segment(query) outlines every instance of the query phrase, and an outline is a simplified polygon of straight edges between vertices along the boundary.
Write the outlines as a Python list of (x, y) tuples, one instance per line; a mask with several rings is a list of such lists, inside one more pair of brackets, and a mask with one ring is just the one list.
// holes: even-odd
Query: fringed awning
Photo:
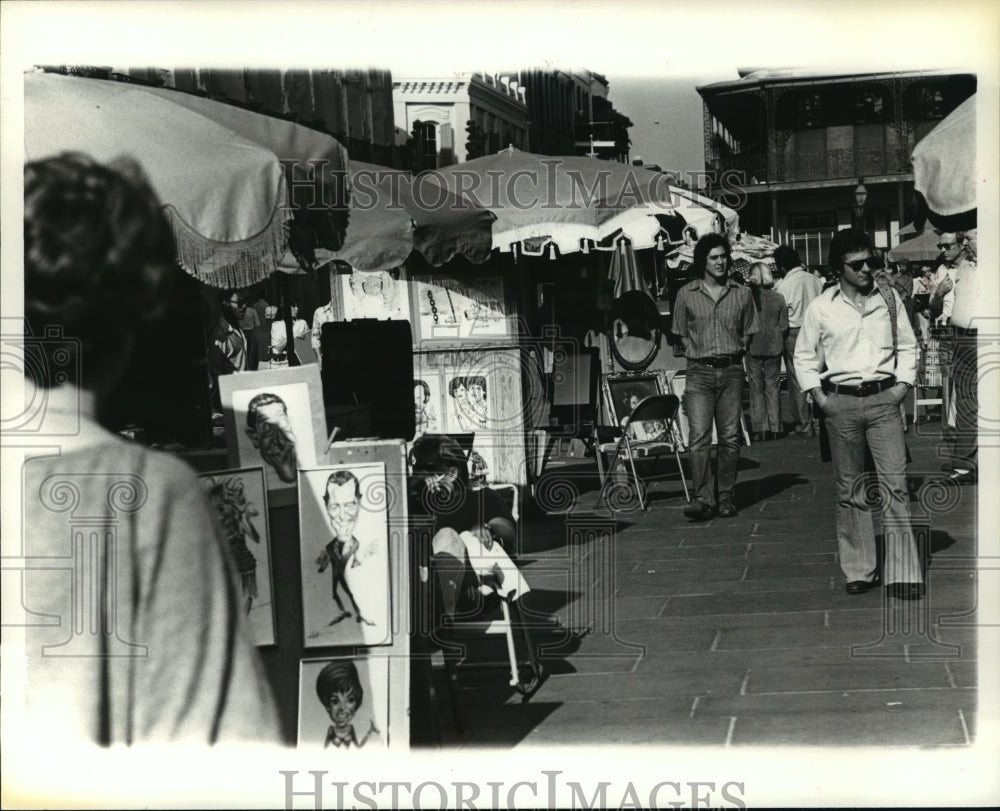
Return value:
[(438, 267), (459, 255), (476, 264), (486, 261), (491, 254), (493, 214), (466, 198), (453, 194), (421, 177), (414, 178), (408, 173), (387, 167), (351, 161), (349, 171), (352, 187), (359, 191), (352, 196), (349, 220), (343, 246), (329, 254), (329, 258), (345, 262), (358, 270), (381, 271), (401, 266), (413, 251), (417, 251), (431, 266)]
[(224, 289), (239, 289), (258, 283), (280, 268), (280, 262), (285, 252), (288, 213), (282, 204), (275, 209), (272, 220), (262, 232), (238, 243), (209, 240), (199, 234), (186, 224), (172, 206), (165, 206), (165, 211), (175, 237), (178, 264), (189, 274), (205, 284)]
[[(350, 190), (346, 150), (334, 138), (304, 126), (174, 90), (139, 86), (127, 83), (43, 73), (25, 74), (25, 155), (31, 161), (70, 151), (83, 152), (104, 163), (124, 155), (138, 160), (165, 209), (176, 238), (178, 263), (185, 271), (206, 284), (222, 288), (249, 286), (277, 270), (286, 251), (308, 267), (313, 249), (337, 250), (343, 241)], [(291, 205), (302, 198), (320, 203), (314, 206)]]

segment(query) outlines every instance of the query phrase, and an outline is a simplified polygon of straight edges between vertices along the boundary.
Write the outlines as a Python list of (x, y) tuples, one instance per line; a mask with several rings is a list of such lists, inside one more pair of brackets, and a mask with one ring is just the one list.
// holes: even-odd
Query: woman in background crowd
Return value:
[(305, 320), (299, 317), (299, 303), (293, 300), (287, 308), (278, 308), (277, 316), (271, 324), (270, 331), (270, 362), (271, 368), (278, 368), (288, 366), (288, 347), (286, 313), (291, 317), (293, 339), (303, 338), (309, 332), (309, 326)]

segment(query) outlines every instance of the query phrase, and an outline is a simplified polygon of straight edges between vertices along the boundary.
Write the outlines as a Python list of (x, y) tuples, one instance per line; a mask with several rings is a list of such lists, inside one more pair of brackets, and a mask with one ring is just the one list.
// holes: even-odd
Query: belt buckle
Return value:
[(858, 387), (858, 396), (869, 396), (878, 393), (879, 389), (878, 388), (879, 385), (877, 381), (867, 381), (861, 383)]

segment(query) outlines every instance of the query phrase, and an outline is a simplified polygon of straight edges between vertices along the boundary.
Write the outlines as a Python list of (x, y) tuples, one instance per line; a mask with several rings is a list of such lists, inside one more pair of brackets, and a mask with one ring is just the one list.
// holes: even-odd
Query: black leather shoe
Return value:
[(752, 441), (757, 442), (761, 442), (765, 441), (765, 436), (764, 432), (758, 432), (754, 432), (751, 436)]
[(906, 600), (917, 600), (922, 599), (925, 594), (925, 587), (923, 583), (894, 583), (888, 585), (886, 588), (889, 594), (897, 599)]
[(712, 506), (702, 501), (696, 500), (684, 508), (684, 516), (693, 520), (707, 520), (713, 517), (715, 511)]
[(876, 586), (876, 583), (863, 580), (857, 580), (846, 583), (845, 590), (849, 595), (859, 595), (867, 592)]
[(975, 471), (964, 471), (952, 470), (951, 473), (946, 476), (946, 480), (951, 483), (957, 485), (972, 485), (977, 483), (977, 476)]
[(733, 517), (737, 515), (737, 511), (733, 502), (731, 501), (723, 501), (719, 503), (718, 512), (718, 516), (724, 518)]

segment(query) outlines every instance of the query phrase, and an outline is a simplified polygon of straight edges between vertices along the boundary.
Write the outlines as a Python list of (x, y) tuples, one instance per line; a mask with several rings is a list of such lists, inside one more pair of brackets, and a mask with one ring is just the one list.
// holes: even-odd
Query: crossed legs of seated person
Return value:
[(454, 616), (461, 602), (476, 601), (476, 594), (496, 594), (504, 599), (516, 600), (531, 590), (522, 574), (501, 545), (483, 525), (461, 533), (451, 528), (440, 529), (432, 539), (432, 567), (436, 573), (441, 593), (443, 614)]

